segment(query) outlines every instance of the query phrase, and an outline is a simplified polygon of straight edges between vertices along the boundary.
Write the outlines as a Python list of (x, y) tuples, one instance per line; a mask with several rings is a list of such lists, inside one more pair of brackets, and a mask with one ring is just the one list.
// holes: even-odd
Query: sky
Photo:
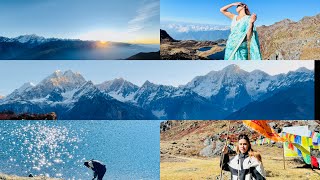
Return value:
[[(226, 5), (240, 1), (223, 0), (202, 0), (198, 1), (194, 0), (160, 0), (161, 12), (161, 21), (173, 21), (206, 24), (226, 25), (230, 25), (230, 19), (226, 17), (220, 12), (220, 8)], [(251, 13), (256, 13), (258, 18), (256, 22), (257, 26), (264, 25), (270, 25), (280, 21), (284, 19), (288, 18), (292, 20), (297, 21), (301, 19), (305, 16), (312, 16), (316, 15), (320, 13), (320, 0), (310, 0), (306, 1), (298, 0), (244, 0), (240, 2), (242, 2), (247, 4)], [(236, 15), (235, 7), (234, 7), (229, 10)]]
[(314, 70), (314, 61), (237, 61), (233, 62), (229, 61), (95, 61), (91, 60), (87, 61), (31, 61), (0, 61), (0, 95), (7, 95), (27, 82), (31, 82), (36, 84), (57, 70), (65, 71), (70, 69), (74, 72), (79, 72), (87, 80), (91, 80), (94, 84), (98, 84), (108, 80), (112, 80), (116, 78), (123, 78), (139, 86), (141, 86), (146, 80), (158, 84), (178, 86), (183, 85), (191, 81), (196, 76), (206, 75), (208, 73), (213, 70), (220, 70), (231, 64), (236, 64), (240, 66), (240, 68), (250, 72), (257, 69), (264, 71), (271, 75), (289, 72), (291, 70), (295, 70), (300, 67), (304, 67)]
[(0, 0), (0, 13), (1, 31), (0, 36), (9, 37), (16, 37), (20, 35), (33, 34), (46, 37), (66, 38), (75, 39), (124, 42), (147, 43), (159, 43), (160, 0)]

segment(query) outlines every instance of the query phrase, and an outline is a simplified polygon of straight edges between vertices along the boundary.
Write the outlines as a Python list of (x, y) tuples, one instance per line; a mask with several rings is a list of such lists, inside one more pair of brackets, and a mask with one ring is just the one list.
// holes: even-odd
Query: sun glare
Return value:
[(97, 41), (96, 46), (99, 48), (105, 48), (109, 46), (110, 45), (109, 42), (105, 41)]

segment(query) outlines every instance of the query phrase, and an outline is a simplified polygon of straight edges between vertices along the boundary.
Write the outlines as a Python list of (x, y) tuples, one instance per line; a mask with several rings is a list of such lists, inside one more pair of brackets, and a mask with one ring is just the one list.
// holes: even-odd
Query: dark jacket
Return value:
[(94, 178), (102, 179), (106, 171), (106, 166), (102, 163), (96, 160), (91, 160), (89, 161), (88, 162), (88, 163), (90, 167), (94, 172)]
[(230, 160), (228, 154), (225, 154), (223, 159), (220, 165), (222, 164), (222, 169), (226, 171), (230, 171), (231, 173), (231, 179), (234, 180), (265, 180), (266, 178), (265, 172), (262, 164), (255, 157), (251, 157), (250, 158), (248, 154), (239, 154), (234, 157)]

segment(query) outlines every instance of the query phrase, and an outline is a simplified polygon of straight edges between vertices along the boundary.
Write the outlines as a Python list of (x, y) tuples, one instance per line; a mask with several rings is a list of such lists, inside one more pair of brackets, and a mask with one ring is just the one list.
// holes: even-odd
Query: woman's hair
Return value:
[[(252, 156), (256, 158), (256, 159), (262, 163), (262, 158), (260, 153), (256, 151), (255, 151), (252, 149), (250, 141), (248, 135), (244, 134), (240, 134), (238, 137), (238, 141), (240, 141), (242, 139), (246, 140), (248, 144), (248, 151), (247, 151), (250, 157)], [(240, 153), (239, 146), (239, 142), (236, 147), (236, 151), (238, 155)]]
[[(238, 137), (238, 141), (240, 141), (242, 139), (246, 140), (248, 144), (248, 151), (247, 151), (250, 155), (250, 151), (253, 151), (251, 147), (251, 144), (249, 138), (246, 134), (240, 134)], [(239, 142), (237, 146), (236, 147), (236, 151), (238, 155), (240, 153), (239, 146)]]
[(251, 15), (250, 11), (247, 4), (243, 3), (240, 4), (243, 4), (245, 7), (245, 11), (246, 15)]
[(88, 161), (84, 162), (84, 165), (89, 168), (90, 167)]
[(258, 161), (262, 163), (262, 158), (260, 153), (255, 151), (253, 151), (253, 155), (251, 156), (254, 156)]

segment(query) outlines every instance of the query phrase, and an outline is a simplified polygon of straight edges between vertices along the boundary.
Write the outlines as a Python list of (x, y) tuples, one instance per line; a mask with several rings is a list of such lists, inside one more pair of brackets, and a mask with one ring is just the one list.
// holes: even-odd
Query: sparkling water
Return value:
[(67, 179), (86, 179), (93, 178), (93, 172), (82, 164), (86, 160), (95, 159), (106, 164), (107, 170), (104, 179), (159, 179), (159, 168), (160, 160), (159, 151), (160, 147), (159, 143), (160, 139), (159, 134), (159, 121), (0, 121), (0, 162), (1, 160), (0, 173), (23, 176), (27, 176), (31, 173), (35, 176), (42, 175), (52, 177)]

